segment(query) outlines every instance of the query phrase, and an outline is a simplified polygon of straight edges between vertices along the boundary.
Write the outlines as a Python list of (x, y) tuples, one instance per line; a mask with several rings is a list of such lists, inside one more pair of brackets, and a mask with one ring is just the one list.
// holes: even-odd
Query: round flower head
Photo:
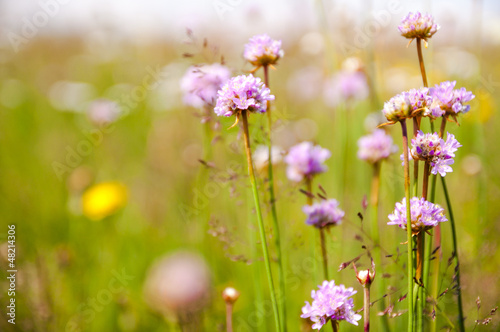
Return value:
[(407, 92), (403, 92), (393, 97), (388, 101), (384, 103), (384, 107), (382, 111), (385, 116), (389, 122), (390, 125), (410, 117), (412, 112), (412, 104), (410, 98), (410, 94)]
[(309, 318), (314, 324), (311, 328), (320, 330), (329, 320), (334, 320), (339, 321), (344, 320), (357, 326), (361, 316), (353, 311), (354, 304), (352, 298), (349, 298), (358, 292), (351, 288), (347, 288), (343, 285), (339, 285), (337, 286), (333, 280), (329, 282), (325, 280), (321, 286), (319, 286), (319, 290), (311, 292), (312, 304), (306, 301), (305, 305), (302, 309), (302, 313), (301, 318)]
[(430, 116), (431, 114), (430, 108), (433, 100), (429, 93), (429, 89), (424, 87), (418, 89), (412, 89), (408, 91), (408, 98), (409, 98), (412, 110), (412, 115), (419, 114), (423, 116)]
[(358, 147), (359, 147), (357, 155), (359, 159), (364, 160), (370, 163), (375, 163), (387, 158), (394, 152), (397, 151), (397, 146), (393, 144), (393, 140), (391, 136), (387, 134), (383, 129), (376, 129), (372, 134), (361, 137), (358, 141)]
[[(422, 198), (414, 197), (410, 199), (411, 205), (411, 226), (413, 235), (415, 235), (422, 231), (424, 231), (438, 225), (439, 222), (448, 221), (444, 215), (444, 209), (438, 205), (427, 201)], [(406, 229), (407, 222), (406, 213), (406, 198), (404, 198), (401, 203), (397, 202), (394, 212), (388, 216), (390, 221), (386, 224), (391, 225), (396, 225), (403, 229)]]
[(253, 36), (245, 46), (244, 49), (244, 58), (252, 64), (259, 67), (262, 66), (273, 65), (277, 62), (279, 58), (283, 57), (284, 52), (281, 48), (281, 41), (272, 39), (266, 34), (259, 35)]
[(304, 206), (302, 210), (307, 216), (306, 223), (314, 226), (318, 228), (321, 228), (332, 225), (339, 225), (341, 222), (345, 214), (346, 213), (339, 208), (339, 202), (335, 199), (328, 200), (324, 200), (319, 203)]
[(246, 76), (242, 75), (232, 78), (227, 82), (223, 86), (217, 93), (218, 98), (214, 110), (218, 116), (224, 116), (228, 117), (239, 113), (240, 111), (245, 110), (252, 112), (264, 113), (267, 109), (267, 101), (274, 100), (274, 96), (270, 94), (270, 90), (265, 85), (260, 78), (257, 78), (250, 74)]
[(353, 100), (362, 100), (368, 98), (369, 90), (366, 77), (364, 73), (360, 71), (350, 71), (344, 70), (339, 72), (330, 80), (326, 83), (324, 93), (325, 91), (325, 101), (332, 106), (336, 106), (340, 101)]
[(434, 22), (434, 18), (429, 14), (422, 15), (420, 12), (413, 13), (411, 11), (402, 21), (398, 28), (402, 36), (411, 39), (418, 38), (426, 41), (428, 37), (430, 38), (439, 30), (440, 26)]
[(432, 134), (425, 134), (421, 131), (418, 131), (416, 137), (412, 139), (412, 147), (410, 151), (410, 155), (412, 159), (420, 160), (429, 162), (431, 167), (431, 173), (435, 175), (438, 173), (442, 176), (445, 176), (449, 172), (453, 171), (450, 165), (454, 163), (455, 152), (461, 145), (455, 138), (453, 134), (448, 133), (446, 142), (436, 133)]
[(466, 90), (465, 88), (455, 89), (456, 81), (445, 81), (429, 89), (429, 95), (433, 98), (431, 108), (430, 108), (433, 117), (448, 116), (452, 116), (456, 121), (456, 116), (460, 113), (467, 113), (470, 109), (470, 105), (464, 105), (476, 97), (471, 92)]
[(181, 89), (183, 92), (184, 96), (183, 100), (186, 105), (197, 108), (201, 108), (205, 106), (213, 106), (217, 96), (217, 92), (226, 81), (229, 80), (231, 74), (228, 68), (217, 63), (209, 65), (193, 66), (189, 68), (181, 80)]
[(298, 182), (303, 180), (306, 177), (311, 177), (316, 174), (321, 173), (327, 170), (327, 168), (324, 163), (331, 155), (330, 151), (317, 145), (315, 146), (310, 142), (303, 142), (292, 147), (287, 155), (284, 159), (288, 166), (287, 169), (287, 175), (290, 180)]

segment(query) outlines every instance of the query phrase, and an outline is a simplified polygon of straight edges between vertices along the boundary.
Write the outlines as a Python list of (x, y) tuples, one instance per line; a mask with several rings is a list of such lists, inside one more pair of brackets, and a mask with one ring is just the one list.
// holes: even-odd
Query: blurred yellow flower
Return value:
[(128, 196), (127, 188), (121, 183), (117, 182), (104, 182), (92, 186), (85, 191), (82, 196), (82, 210), (84, 215), (89, 218), (95, 220), (100, 220), (115, 213), (120, 209), (125, 206)]

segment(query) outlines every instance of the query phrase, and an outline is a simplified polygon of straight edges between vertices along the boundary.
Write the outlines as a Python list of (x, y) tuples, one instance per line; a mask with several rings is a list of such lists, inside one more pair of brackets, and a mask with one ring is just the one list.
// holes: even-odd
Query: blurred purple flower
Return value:
[[(431, 173), (435, 175), (438, 173), (442, 176), (445, 176), (449, 172), (453, 171), (450, 165), (454, 163), (455, 152), (456, 152), (458, 148), (462, 146), (455, 138), (454, 134), (447, 133), (447, 138), (445, 142), (437, 133), (430, 134), (430, 133), (425, 134), (421, 131), (419, 131), (416, 137), (412, 139), (412, 147), (410, 151), (410, 159), (420, 160), (430, 162), (431, 169)], [(403, 160), (403, 154), (399, 157)]]
[(391, 136), (386, 133), (383, 129), (376, 129), (372, 134), (361, 137), (358, 141), (358, 147), (359, 147), (357, 155), (359, 159), (366, 161), (370, 163), (375, 163), (387, 158), (393, 153), (397, 151), (397, 146), (393, 144), (393, 140)]
[(189, 68), (181, 80), (181, 89), (184, 95), (183, 101), (187, 105), (197, 108), (202, 108), (206, 106), (213, 106), (217, 96), (217, 92), (221, 87), (225, 83), (229, 80), (231, 74), (230, 70), (226, 67), (217, 63), (209, 65), (193, 66)]
[(259, 77), (257, 78), (250, 74), (246, 76), (242, 75), (232, 78), (227, 82), (223, 86), (217, 93), (218, 97), (214, 111), (219, 116), (224, 116), (228, 117), (238, 113), (242, 110), (247, 110), (251, 112), (265, 113), (267, 109), (267, 101), (274, 100), (274, 96), (270, 94), (270, 89), (266, 87)]
[(402, 36), (411, 39), (418, 38), (426, 40), (432, 37), (440, 28), (440, 26), (434, 22), (434, 18), (429, 14), (422, 15), (420, 12), (412, 13), (411, 11), (402, 21), (398, 28)]
[(360, 71), (342, 70), (332, 77), (325, 85), (325, 100), (327, 104), (333, 107), (337, 106), (341, 101), (354, 100), (362, 100), (367, 98), (369, 94), (369, 90), (367, 80), (365, 74)]
[(311, 293), (311, 297), (313, 298), (312, 304), (306, 301), (305, 305), (302, 309), (302, 313), (301, 318), (308, 318), (315, 323), (311, 328), (320, 330), (329, 320), (334, 320), (339, 321), (344, 320), (357, 326), (361, 316), (353, 311), (354, 306), (353, 299), (349, 298), (358, 292), (351, 288), (346, 289), (344, 285), (339, 285), (337, 286), (333, 280), (329, 282), (325, 280), (316, 292), (314, 289)]
[(280, 58), (284, 56), (284, 52), (281, 47), (281, 40), (274, 40), (270, 38), (266, 33), (261, 35), (257, 35), (252, 37), (246, 45), (245, 43), (244, 52), (244, 58), (252, 64), (256, 66), (261, 66), (274, 65)]
[(346, 213), (339, 208), (339, 202), (335, 199), (331, 199), (327, 200), (324, 200), (318, 203), (311, 205), (305, 205), (302, 209), (307, 216), (306, 224), (312, 225), (318, 228), (321, 228), (332, 225), (337, 225), (341, 224), (342, 219)]
[(303, 142), (292, 147), (284, 160), (288, 164), (287, 175), (290, 180), (298, 182), (303, 180), (306, 177), (311, 177), (316, 174), (327, 171), (327, 167), (323, 164), (331, 155), (330, 151), (317, 145), (315, 146), (310, 142)]
[(455, 118), (458, 113), (467, 113), (470, 109), (470, 105), (464, 105), (476, 97), (471, 92), (466, 90), (465, 88), (455, 89), (456, 81), (445, 81), (429, 89), (429, 93), (433, 100), (431, 107), (432, 115), (435, 117), (446, 115), (451, 115)]
[[(427, 201), (423, 198), (414, 197), (410, 199), (411, 205), (411, 225), (413, 235), (417, 234), (421, 231), (437, 226), (439, 222), (447, 221), (447, 219), (444, 215), (444, 209), (438, 205)], [(388, 216), (389, 220), (388, 225), (396, 225), (403, 229), (406, 229), (407, 222), (406, 213), (406, 197), (400, 202), (396, 203), (394, 212)]]

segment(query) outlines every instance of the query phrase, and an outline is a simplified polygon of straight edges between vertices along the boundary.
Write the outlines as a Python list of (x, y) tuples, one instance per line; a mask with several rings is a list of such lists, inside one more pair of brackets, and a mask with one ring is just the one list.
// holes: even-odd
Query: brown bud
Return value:
[(223, 291), (222, 293), (222, 297), (226, 303), (230, 303), (231, 304), (235, 302), (239, 298), (240, 294), (235, 288), (230, 287), (226, 287)]

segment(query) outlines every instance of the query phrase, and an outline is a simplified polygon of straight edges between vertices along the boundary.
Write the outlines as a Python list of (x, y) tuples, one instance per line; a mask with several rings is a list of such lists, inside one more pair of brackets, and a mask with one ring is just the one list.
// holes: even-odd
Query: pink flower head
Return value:
[(259, 35), (253, 36), (245, 46), (244, 49), (244, 58), (252, 64), (256, 66), (263, 66), (272, 65), (276, 64), (279, 59), (284, 56), (284, 52), (281, 47), (281, 40), (273, 40), (266, 34)]
[(181, 80), (181, 89), (184, 95), (183, 100), (186, 105), (197, 108), (201, 108), (205, 106), (214, 106), (217, 95), (217, 91), (230, 79), (231, 74), (228, 68), (217, 63), (209, 65), (193, 66), (189, 68)]
[(335, 281), (326, 281), (326, 279), (317, 291), (313, 290), (312, 289), (311, 296), (313, 300), (311, 305), (307, 300), (305, 305), (302, 309), (302, 313), (301, 318), (309, 318), (314, 324), (311, 328), (320, 330), (329, 320), (334, 320), (339, 321), (344, 320), (352, 324), (357, 326), (361, 316), (353, 311), (354, 306), (353, 299), (349, 298), (358, 292), (351, 288), (347, 288), (343, 285), (335, 285)]
[(358, 141), (358, 151), (357, 155), (359, 159), (364, 160), (370, 163), (375, 163), (387, 158), (393, 153), (397, 150), (397, 146), (393, 144), (393, 140), (391, 136), (386, 133), (383, 129), (376, 129), (372, 134), (361, 137)]
[(432, 37), (440, 28), (440, 26), (434, 22), (434, 18), (429, 14), (424, 15), (419, 12), (414, 13), (410, 12), (407, 16), (403, 18), (398, 28), (402, 36), (410, 39), (419, 38), (425, 40)]
[(214, 110), (218, 116), (224, 116), (228, 117), (236, 114), (243, 110), (248, 110), (249, 112), (264, 113), (267, 109), (267, 101), (274, 100), (275, 96), (270, 94), (270, 89), (266, 87), (259, 77), (257, 78), (250, 74), (251, 75), (242, 75), (232, 78), (227, 82), (223, 86), (217, 93), (218, 98)]
[(316, 174), (321, 173), (327, 170), (327, 168), (324, 163), (331, 155), (330, 151), (317, 145), (315, 146), (310, 142), (303, 142), (292, 147), (284, 160), (288, 164), (287, 175), (290, 180), (298, 182), (303, 180), (306, 177), (310, 177)]
[(341, 222), (345, 214), (346, 213), (339, 208), (339, 202), (335, 199), (328, 200), (324, 200), (318, 203), (311, 205), (305, 205), (302, 210), (307, 216), (306, 223), (314, 226), (318, 228), (321, 228), (332, 225), (339, 225)]
[[(427, 201), (422, 198), (414, 197), (410, 199), (411, 205), (411, 221), (412, 233), (415, 235), (424, 230), (437, 226), (439, 222), (448, 221), (444, 215), (444, 209), (438, 205)], [(401, 203), (396, 203), (394, 212), (388, 216), (390, 221), (386, 224), (391, 225), (396, 225), (403, 229), (406, 229), (407, 221), (406, 202), (406, 198), (404, 198)]]

